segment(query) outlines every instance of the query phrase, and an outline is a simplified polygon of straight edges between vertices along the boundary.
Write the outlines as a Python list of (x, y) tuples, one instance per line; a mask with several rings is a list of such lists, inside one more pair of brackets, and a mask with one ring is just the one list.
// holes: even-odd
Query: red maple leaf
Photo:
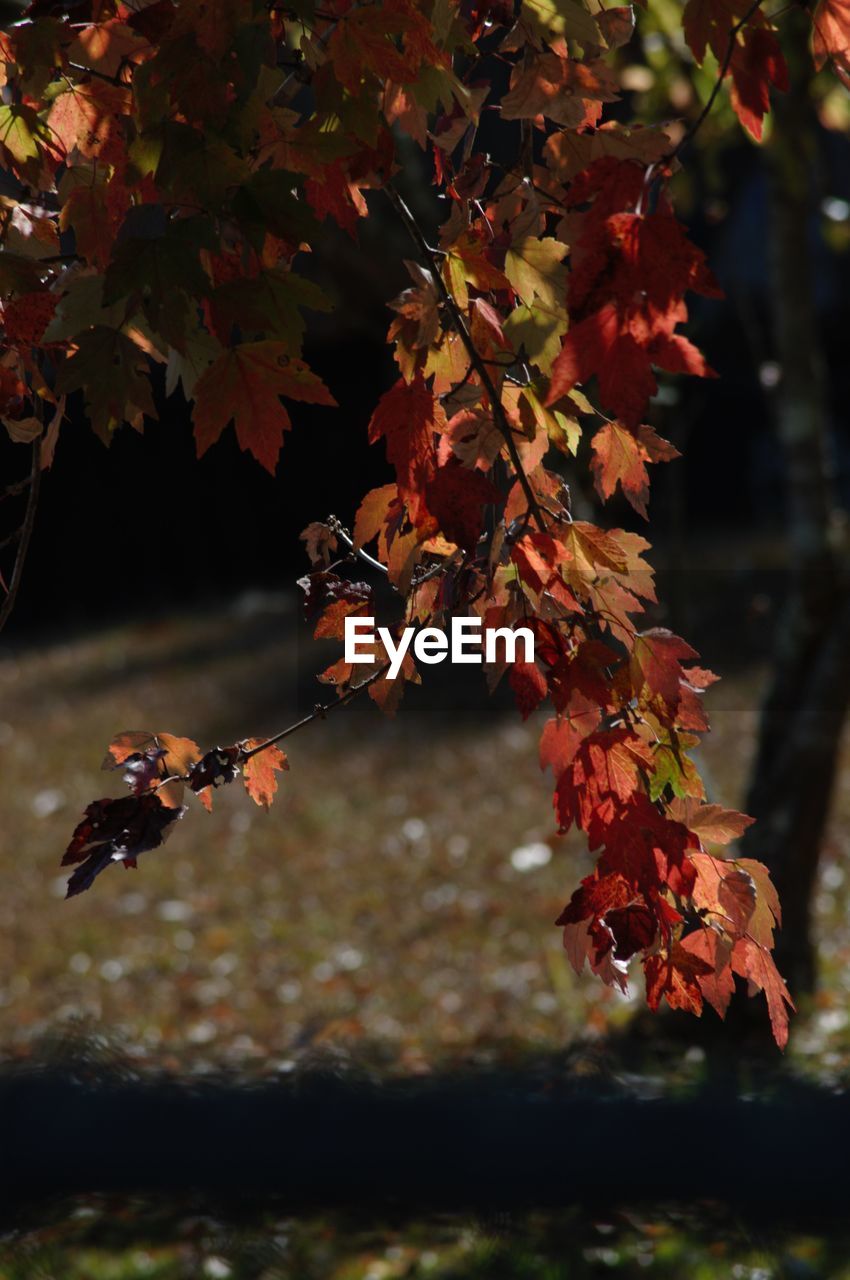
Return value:
[(427, 506), (446, 538), (466, 550), (473, 552), (483, 532), (483, 506), (504, 504), (502, 494), (481, 471), (464, 467), (456, 457), (452, 456), (445, 465), (439, 467), (425, 486), (425, 499)]
[(619, 213), (600, 220), (592, 213), (585, 216), (585, 230), (579, 242), (580, 259), (570, 278), (569, 301), (573, 323), (553, 367), (547, 404), (553, 404), (582, 381), (598, 376), (601, 405), (633, 430), (638, 428), (648, 400), (658, 389), (652, 366), (709, 377), (713, 374), (698, 350), (674, 329), (688, 317), (683, 295), (689, 290), (712, 296), (720, 294), (701, 252), (689, 242), (680, 224), (667, 211), (646, 215)]
[(663, 996), (672, 1009), (683, 1009), (698, 1016), (702, 1013), (703, 999), (699, 978), (712, 972), (709, 963), (684, 947), (680, 942), (674, 942), (666, 955), (659, 954), (651, 955), (644, 960), (647, 1002), (651, 1008), (656, 1011)]
[(384, 437), (388, 460), (395, 469), (399, 492), (407, 504), (411, 521), (415, 527), (434, 532), (434, 522), (428, 511), (426, 500), (426, 489), (438, 467), (434, 435), (447, 429), (447, 420), (442, 407), (421, 376), (417, 375), (410, 384), (401, 378), (381, 398), (369, 423), (369, 440), (371, 444)]
[(776, 37), (769, 29), (756, 27), (744, 31), (742, 41), (736, 44), (730, 64), (732, 83), (732, 105), (744, 128), (759, 142), (762, 138), (764, 117), (769, 110), (771, 86), (786, 92), (789, 87), (788, 68)]

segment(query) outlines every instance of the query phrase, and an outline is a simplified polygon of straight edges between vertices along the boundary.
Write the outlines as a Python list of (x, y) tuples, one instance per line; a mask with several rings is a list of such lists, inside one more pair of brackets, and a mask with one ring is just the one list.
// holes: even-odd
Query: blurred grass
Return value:
[[(89, 893), (65, 903), (61, 854), (86, 802), (123, 791), (119, 775), (98, 772), (106, 743), (120, 729), (143, 728), (192, 736), (204, 747), (278, 729), (305, 711), (301, 678), (307, 660), (295, 641), (294, 604), (285, 599), (247, 602), (25, 647), (0, 661), (0, 766), (4, 783), (0, 854), (0, 1050), (7, 1061), (79, 1054), (169, 1070), (287, 1073), (319, 1059), (414, 1073), (460, 1061), (516, 1061), (594, 1040), (625, 1026), (644, 996), (639, 976), (629, 1000), (568, 968), (553, 920), (592, 861), (577, 839), (554, 837), (549, 781), (536, 765), (540, 723), (488, 704), (459, 714), (430, 684), (389, 722), (365, 699), (290, 741), (290, 772), (269, 815), (255, 807), (238, 784), (217, 792), (212, 816), (194, 804), (164, 849), (141, 856), (138, 872), (109, 869)], [(788, 1241), (766, 1252), (728, 1224), (712, 1244), (676, 1222), (585, 1222), (579, 1238), (557, 1241), (558, 1221), (506, 1241), (479, 1227), (425, 1225), (364, 1240), (331, 1224), (273, 1223), (237, 1238), (207, 1221), (172, 1222), (163, 1237), (129, 1249), (140, 1224), (135, 1210), (79, 1206), (56, 1222), (0, 1240), (0, 1274), (4, 1279), (119, 1280), (292, 1276), (304, 1280), (494, 1280), (512, 1275), (552, 1280), (608, 1274), (713, 1277), (850, 1275), (822, 1242)], [(844, 880), (850, 828), (850, 770), (843, 768), (816, 902), (822, 961), (822, 989), (796, 1026), (791, 1061), (822, 1078), (841, 1077), (850, 1061), (850, 942)], [(708, 695), (712, 724), (699, 760), (714, 800), (741, 804), (757, 720), (761, 671), (740, 667)]]
[(361, 1042), (409, 1071), (421, 1068), (434, 1056), (517, 1042), (553, 1046), (626, 1013), (623, 998), (577, 978), (565, 967), (554, 919), (589, 860), (553, 838), (549, 785), (536, 765), (536, 728), (491, 709), (461, 717), (425, 706), (390, 723), (366, 700), (291, 740), (290, 767), (269, 815), (255, 807), (238, 785), (218, 792), (212, 817), (194, 803), (163, 850), (141, 856), (138, 872), (110, 869), (87, 894), (66, 903), (59, 859), (83, 806), (98, 795), (122, 793), (119, 775), (97, 773), (106, 744), (115, 732), (135, 727), (190, 735), (205, 747), (277, 729), (299, 715), (292, 617), (221, 612), (123, 628), (31, 650), (0, 662), (0, 745), (5, 794), (0, 859), (5, 890), (0, 901), (0, 996), (3, 1048), (22, 1055), (46, 1035), (62, 1043), (97, 1031), (132, 1053), (161, 1063), (226, 1062), (285, 1070), (306, 1047), (331, 1041)]
[[(0, 850), (0, 1046), (7, 1057), (99, 1036), (130, 1056), (168, 1066), (238, 1065), (255, 1070), (285, 1071), (316, 1045), (352, 1047), (398, 1070), (425, 1070), (435, 1060), (556, 1048), (620, 1025), (643, 996), (639, 974), (629, 1000), (570, 970), (552, 922), (592, 861), (577, 838), (554, 836), (550, 784), (537, 765), (538, 720), (523, 726), (513, 710), (487, 704), (459, 715), (428, 683), (388, 722), (367, 699), (293, 737), (277, 801), (266, 815), (235, 785), (217, 792), (212, 816), (195, 802), (164, 848), (141, 856), (139, 870), (109, 869), (88, 893), (65, 903), (61, 854), (85, 804), (99, 795), (123, 793), (120, 776), (97, 771), (108, 741), (118, 731), (135, 727), (192, 736), (204, 747), (272, 732), (305, 712), (298, 681), (323, 658), (298, 650), (293, 604), (284, 598), (131, 625), (25, 649), (0, 661), (0, 760), (4, 794)], [(850, 772), (841, 776), (818, 899), (825, 976), (815, 1019), (796, 1037), (802, 1054), (828, 1068), (842, 1059), (850, 953), (844, 890)], [(723, 681), (708, 697), (714, 731), (704, 739), (700, 762), (714, 800), (741, 803), (758, 711), (759, 673), (749, 669)]]
[(226, 1228), (208, 1218), (186, 1218), (165, 1244), (158, 1238), (156, 1218), (145, 1221), (149, 1235), (133, 1248), (111, 1249), (90, 1241), (94, 1226), (117, 1242), (128, 1219), (138, 1225), (139, 1206), (130, 1202), (93, 1205), (19, 1250), (14, 1258), (0, 1249), (4, 1280), (241, 1280), (597, 1280), (612, 1275), (624, 1280), (653, 1275), (663, 1280), (846, 1280), (850, 1273), (844, 1229), (831, 1241), (768, 1229), (753, 1231), (706, 1205), (700, 1216), (662, 1209), (650, 1219), (633, 1210), (603, 1216), (569, 1208), (559, 1215), (545, 1214), (458, 1223), (434, 1219), (400, 1229), (388, 1222), (384, 1228), (367, 1230), (350, 1221), (298, 1222), (268, 1214), (262, 1222)]

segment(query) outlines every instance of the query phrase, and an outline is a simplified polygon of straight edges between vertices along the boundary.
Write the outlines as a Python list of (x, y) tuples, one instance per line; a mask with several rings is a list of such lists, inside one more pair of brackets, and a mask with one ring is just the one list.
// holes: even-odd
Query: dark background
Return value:
[[(287, 589), (306, 566), (298, 534), (308, 522), (334, 513), (349, 523), (364, 492), (390, 478), (381, 449), (366, 446), (366, 425), (379, 397), (397, 375), (385, 335), (391, 316), (385, 304), (408, 283), (401, 260), (414, 256), (379, 192), (369, 196), (374, 216), (363, 224), (359, 246), (329, 228), (309, 267), (338, 304), (333, 315), (317, 317), (304, 355), (330, 387), (341, 407), (332, 409), (289, 403), (292, 422), (274, 479), (239, 449), (231, 426), (204, 458), (196, 460), (188, 408), (180, 392), (164, 400), (161, 370), (153, 374), (160, 417), (140, 434), (123, 427), (107, 450), (88, 429), (79, 397), (70, 400), (53, 468), (46, 476), (30, 558), (9, 635), (15, 637), (83, 623), (151, 613), (256, 587)], [(689, 332), (720, 376), (717, 380), (667, 379), (651, 416), (655, 426), (684, 452), (683, 460), (654, 470), (649, 536), (661, 553), (691, 536), (722, 537), (781, 527), (784, 497), (781, 461), (774, 440), (769, 369), (774, 354), (769, 289), (767, 184), (761, 154), (744, 142), (725, 148), (710, 183), (696, 161), (687, 171), (684, 210), (692, 209), (691, 234), (704, 250), (727, 295), (721, 302), (692, 297)], [(850, 200), (850, 146), (842, 135), (821, 136), (832, 203), (811, 229), (821, 341), (830, 374), (836, 466), (841, 493), (848, 493), (850, 442), (845, 405), (850, 388), (846, 344), (850, 274), (841, 201)], [(423, 177), (408, 191), (420, 214), (435, 225), (439, 210)], [(22, 471), (23, 449), (1, 442), (0, 460), (6, 476)], [(613, 501), (605, 519), (646, 530), (622, 500)], [(735, 194), (728, 203), (711, 195), (718, 188)], [(578, 466), (579, 485), (586, 484), (586, 466)]]

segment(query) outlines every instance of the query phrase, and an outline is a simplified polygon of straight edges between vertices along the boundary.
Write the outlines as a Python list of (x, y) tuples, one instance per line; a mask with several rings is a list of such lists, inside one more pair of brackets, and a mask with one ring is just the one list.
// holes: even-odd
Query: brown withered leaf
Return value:
[(76, 827), (62, 860), (62, 865), (80, 864), (69, 879), (66, 897), (72, 897), (90, 888), (95, 878), (113, 862), (124, 862), (127, 867), (135, 867), (139, 855), (160, 846), (167, 837), (174, 823), (183, 816), (185, 808), (165, 806), (157, 793), (147, 792), (141, 795), (115, 799), (107, 798), (94, 801), (86, 809), (83, 817)]

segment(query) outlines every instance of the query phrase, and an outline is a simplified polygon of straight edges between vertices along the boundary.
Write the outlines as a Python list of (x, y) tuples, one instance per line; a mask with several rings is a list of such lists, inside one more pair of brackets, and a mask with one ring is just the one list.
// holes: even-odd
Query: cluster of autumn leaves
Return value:
[[(305, 313), (331, 304), (302, 270), (326, 218), (351, 237), (379, 200), (410, 234), (409, 286), (389, 305), (398, 381), (379, 398), (368, 437), (384, 445), (396, 479), (365, 497), (351, 529), (316, 523), (305, 535), (314, 569), (302, 585), (318, 637), (340, 638), (346, 616), (374, 612), (371, 588), (344, 572), (358, 555), (381, 567), (397, 596), (397, 626), (478, 614), (485, 628), (531, 626), (536, 636), (535, 662), (496, 663), (486, 672), (491, 685), (506, 675), (524, 717), (548, 704), (540, 762), (554, 773), (558, 826), (580, 826), (600, 859), (560, 918), (571, 960), (622, 986), (630, 959), (641, 956), (650, 1004), (725, 1012), (737, 973), (766, 993), (775, 1035), (784, 1044), (790, 1000), (769, 953), (779, 909), (764, 867), (711, 852), (740, 834), (747, 820), (708, 804), (690, 752), (706, 724), (700, 696), (712, 679), (683, 640), (635, 622), (654, 595), (644, 538), (572, 519), (565, 479), (585, 456), (602, 500), (619, 490), (645, 517), (649, 466), (677, 456), (644, 420), (659, 370), (705, 376), (711, 370), (683, 333), (687, 293), (717, 294), (710, 272), (673, 214), (665, 189), (675, 148), (666, 130), (603, 117), (619, 97), (618, 54), (633, 36), (634, 11), (571, 0), (295, 0), (280, 6), (252, 0), (80, 0), (70, 15), (36, 0), (25, 19), (0, 36), (0, 155), (8, 180), (0, 201), (0, 417), (14, 440), (41, 441), (42, 464), (50, 465), (67, 394), (79, 393), (101, 438), (156, 414), (151, 368), (164, 366), (164, 391), (190, 400), (199, 455), (233, 422), (240, 445), (273, 472), (291, 419), (283, 400), (333, 406), (332, 393), (302, 359)], [(90, 804), (64, 858), (78, 864), (68, 892), (84, 890), (105, 866), (159, 846), (183, 811), (184, 788), (208, 800), (213, 787), (242, 776), (252, 797), (268, 805), (283, 754), (254, 740), (211, 752), (165, 734), (123, 734), (110, 746), (109, 765), (123, 768), (131, 795)], [(786, 72), (771, 18), (747, 0), (686, 0), (683, 32), (697, 62), (710, 50), (731, 82), (734, 109), (754, 137)], [(336, 661), (322, 677), (347, 699), (361, 686), (390, 713), (418, 674), (409, 654), (398, 680), (389, 681), (379, 646), (371, 672)], [(395, 188), (412, 139), (448, 213), (433, 245)], [(819, 0), (813, 11), (815, 58), (848, 73), (849, 25), (843, 0)], [(486, 111), (489, 153), (478, 135)]]
[(61, 865), (76, 865), (69, 879), (66, 897), (72, 897), (90, 888), (97, 876), (116, 861), (135, 869), (138, 856), (161, 846), (186, 810), (183, 801), (186, 789), (196, 794), (208, 812), (212, 812), (212, 790), (241, 776), (248, 795), (267, 812), (277, 791), (276, 771), (289, 769), (286, 755), (274, 744), (266, 745), (260, 740), (252, 739), (203, 753), (194, 741), (167, 733), (154, 734), (146, 731), (124, 731), (110, 742), (102, 767), (106, 770), (120, 770), (131, 795), (118, 798), (102, 798), (89, 804), (70, 841)]

